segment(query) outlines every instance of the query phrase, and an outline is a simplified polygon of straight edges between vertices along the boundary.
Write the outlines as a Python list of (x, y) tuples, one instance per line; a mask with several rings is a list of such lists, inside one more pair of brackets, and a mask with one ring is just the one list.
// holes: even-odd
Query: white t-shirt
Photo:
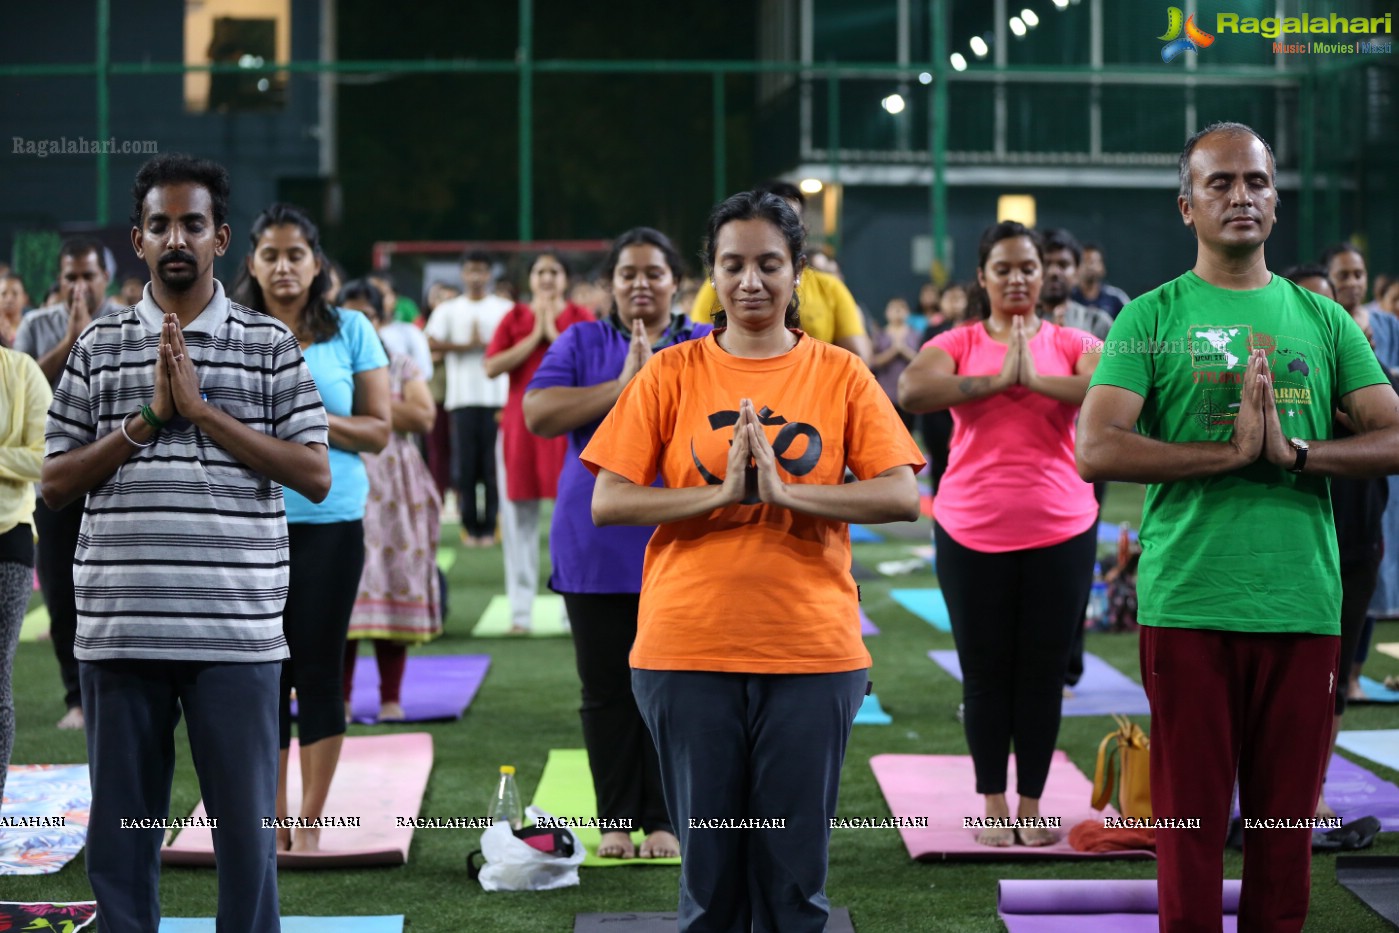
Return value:
[(465, 352), (449, 352), (445, 354), (446, 388), (445, 409), (452, 410), (469, 406), (504, 407), (508, 390), (508, 375), (487, 378), (484, 367), (484, 346), (489, 344), (500, 321), (513, 308), (513, 302), (492, 294), (476, 301), (464, 295), (439, 304), (423, 329), (427, 336), (444, 343), (463, 344), (471, 342), (473, 323), (478, 327), (483, 349)]

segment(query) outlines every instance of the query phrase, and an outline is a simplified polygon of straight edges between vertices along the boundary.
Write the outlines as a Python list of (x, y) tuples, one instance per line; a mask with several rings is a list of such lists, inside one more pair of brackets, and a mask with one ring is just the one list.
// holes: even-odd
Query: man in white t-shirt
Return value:
[[(465, 294), (439, 304), (424, 327), (432, 351), (444, 353), (443, 363), (446, 373), (446, 407), (451, 417), (453, 475), (460, 502), (462, 544), (471, 547), (490, 547), (495, 543), (498, 502), (497, 481), (494, 454), (499, 413), (506, 399), (508, 383), (507, 377), (488, 378), (483, 367), (484, 352), (501, 320), (514, 304), (490, 293), (493, 258), (481, 249), (464, 254), (460, 270)], [(477, 486), (484, 487), (484, 508), (477, 508)]]

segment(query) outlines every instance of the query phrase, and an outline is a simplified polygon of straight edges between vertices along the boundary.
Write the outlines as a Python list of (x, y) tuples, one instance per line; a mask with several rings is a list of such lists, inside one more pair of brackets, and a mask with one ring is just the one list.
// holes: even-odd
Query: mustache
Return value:
[(163, 265), (178, 261), (193, 265), (197, 262), (194, 255), (186, 252), (175, 250), (161, 257), (158, 264)]

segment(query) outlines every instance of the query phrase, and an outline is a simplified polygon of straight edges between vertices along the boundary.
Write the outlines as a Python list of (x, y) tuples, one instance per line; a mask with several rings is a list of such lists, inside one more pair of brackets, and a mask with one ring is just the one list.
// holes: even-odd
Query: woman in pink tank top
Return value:
[(1079, 478), (1074, 461), (1074, 424), (1102, 345), (1092, 335), (1039, 319), (1035, 313), (1042, 282), (1043, 254), (1039, 235), (1016, 222), (1003, 222), (986, 229), (980, 243), (977, 279), (988, 307), (981, 322), (942, 333), (927, 343), (899, 380), (899, 403), (910, 412), (951, 410), (954, 426), (948, 465), (936, 498), (936, 569), (949, 611), (964, 682), (964, 723), (976, 773), (977, 792), (985, 796), (985, 815), (1008, 821), (979, 831), (977, 841), (989, 846), (1053, 844), (1056, 834), (1033, 823), (1012, 828), (1006, 792), (1009, 749), (1015, 748), (1019, 821), (1041, 818), (1039, 803), (1057, 738), (1065, 673), (1075, 626), (1081, 626), (1094, 566), (1098, 509), (1091, 485)]

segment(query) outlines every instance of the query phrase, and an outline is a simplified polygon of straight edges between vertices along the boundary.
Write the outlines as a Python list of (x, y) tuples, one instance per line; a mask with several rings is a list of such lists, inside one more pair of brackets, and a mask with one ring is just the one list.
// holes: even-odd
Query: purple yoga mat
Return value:
[[(404, 722), (459, 719), (476, 694), (490, 665), (490, 657), (486, 655), (410, 655), (407, 660), (400, 698), (405, 714)], [(354, 722), (362, 724), (378, 723), (379, 697), (379, 675), (373, 654), (363, 654), (357, 658), (351, 701), (351, 712)], [(296, 716), (296, 706), (293, 700), (292, 715)]]
[(881, 632), (868, 617), (863, 608), (859, 608), (859, 613), (861, 625), (861, 633), (862, 637), (877, 635)]
[[(1124, 715), (1148, 715), (1150, 711), (1148, 700), (1142, 687), (1094, 654), (1085, 654), (1083, 675), (1078, 684), (1071, 688), (1075, 696), (1063, 699), (1062, 716), (1096, 716), (1116, 713)], [(955, 651), (929, 651), (929, 656), (941, 667), (958, 680), (962, 679), (959, 661)]]
[[(1003, 880), (998, 883), (998, 911), (1009, 933), (1158, 933), (1156, 880)], [(1223, 933), (1236, 933), (1241, 881), (1225, 880), (1223, 888)]]
[[(1368, 816), (1377, 817), (1381, 822), (1383, 832), (1399, 832), (1399, 788), (1339, 754), (1333, 754), (1328, 768), (1323, 796), (1345, 823)], [(1233, 802), (1232, 817), (1240, 816), (1237, 796)]]

